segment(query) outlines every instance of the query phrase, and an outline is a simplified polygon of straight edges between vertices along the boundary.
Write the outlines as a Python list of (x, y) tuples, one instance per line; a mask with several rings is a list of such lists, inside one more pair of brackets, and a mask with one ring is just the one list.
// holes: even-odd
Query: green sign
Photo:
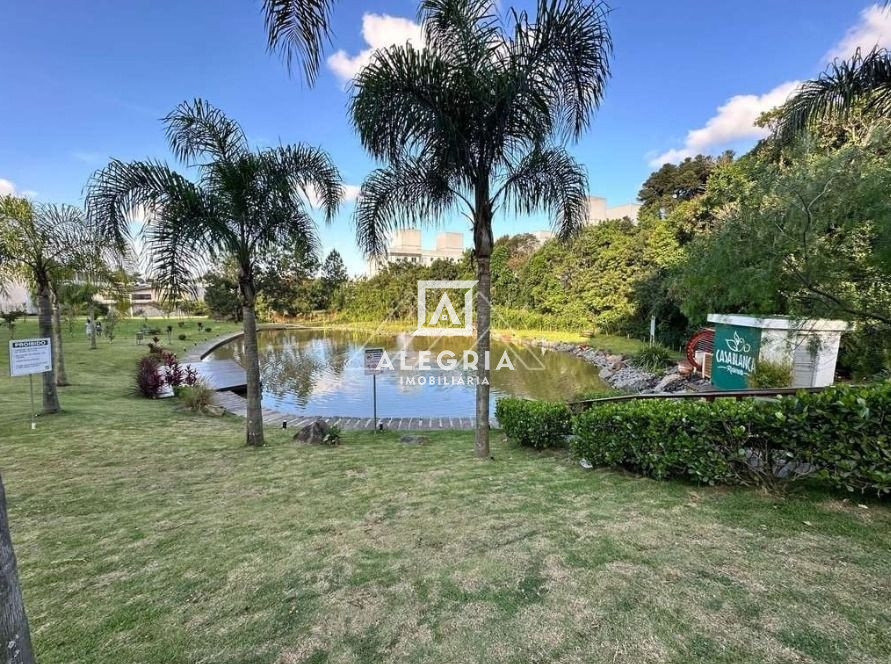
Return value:
[(747, 379), (754, 370), (757, 362), (760, 350), (761, 329), (723, 324), (716, 324), (715, 329), (714, 352), (712, 363), (712, 384), (720, 389), (745, 389), (749, 387)]

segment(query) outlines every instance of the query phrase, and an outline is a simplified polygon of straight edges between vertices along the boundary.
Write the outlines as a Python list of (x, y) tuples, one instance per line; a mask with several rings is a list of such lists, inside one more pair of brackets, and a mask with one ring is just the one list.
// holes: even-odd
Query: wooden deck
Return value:
[(218, 391), (231, 390), (242, 391), (246, 389), (246, 373), (242, 366), (233, 360), (205, 360), (205, 361), (185, 363), (183, 367), (190, 367), (196, 371), (200, 379), (213, 389)]
[[(263, 413), (264, 425), (281, 428), (284, 421), (287, 428), (297, 429), (317, 420), (323, 420), (344, 430), (373, 430), (373, 419), (369, 417), (317, 416), (306, 415), (300, 416), (264, 408)], [(379, 417), (378, 422), (388, 430), (424, 431), (453, 429), (458, 430), (471, 430), (475, 428), (475, 419), (466, 417), (407, 417), (401, 418)], [(224, 408), (228, 412), (241, 417), (246, 417), (246, 398), (232, 392), (220, 392), (215, 395), (214, 403)], [(489, 424), (494, 428), (498, 426), (494, 418)]]

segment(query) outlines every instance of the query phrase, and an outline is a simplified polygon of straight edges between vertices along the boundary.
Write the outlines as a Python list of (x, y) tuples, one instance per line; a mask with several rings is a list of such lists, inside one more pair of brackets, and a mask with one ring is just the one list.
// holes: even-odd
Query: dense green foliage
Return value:
[(726, 164), (732, 161), (733, 153), (727, 152), (717, 159), (704, 155), (698, 155), (684, 159), (680, 164), (666, 163), (649, 176), (639, 191), (638, 198), (642, 205), (641, 215), (646, 216), (663, 217), (668, 215), (683, 202), (694, 200), (704, 193), (709, 177), (716, 166)]
[(748, 386), (751, 388), (781, 388), (791, 386), (793, 379), (793, 368), (791, 364), (775, 362), (769, 360), (761, 359), (756, 364), (755, 368), (749, 375), (747, 379)]
[(238, 296), (238, 287), (237, 278), (232, 275), (231, 271), (221, 270), (208, 273), (204, 276), (204, 302), (207, 306), (209, 315), (214, 319), (221, 320), (241, 321), (242, 311)]
[[(287, 246), (272, 247), (265, 253), (257, 270), (257, 312), (261, 319), (270, 320), (286, 319), (329, 308), (343, 310), (342, 287), (347, 283), (349, 278), (341, 256), (336, 250), (332, 250), (321, 265), (314, 250), (298, 239)], [(238, 298), (238, 287), (237, 268), (231, 259), (222, 261), (216, 268), (204, 276), (205, 293), (203, 302), (212, 318), (239, 321), (242, 314)]]
[[(648, 280), (682, 258), (679, 246), (665, 222), (655, 221), (637, 226), (621, 219), (584, 228), (575, 239), (565, 242), (552, 240), (539, 247), (531, 235), (505, 236), (496, 242), (491, 261), (493, 311), (492, 320), (495, 327), (521, 329), (546, 328), (613, 333), (632, 332), (642, 335), (649, 325), (649, 313), (637, 301), (637, 291)], [(409, 320), (414, 316), (418, 279), (473, 279), (473, 269), (468, 255), (463, 261), (456, 263), (440, 260), (427, 267), (404, 262), (386, 265), (373, 277), (352, 281), (345, 287), (342, 312), (348, 319)]]
[(658, 373), (663, 371), (673, 359), (672, 352), (667, 348), (657, 344), (653, 344), (645, 347), (633, 354), (630, 361), (636, 366), (652, 373)]
[(502, 398), (497, 401), (495, 414), (506, 436), (517, 444), (540, 449), (565, 446), (565, 439), (572, 431), (572, 419), (567, 404), (528, 400), (519, 398)]
[(620, 466), (657, 479), (682, 478), (708, 484), (771, 484), (776, 480), (774, 471), (794, 477), (799, 473), (816, 474), (836, 487), (881, 495), (891, 492), (891, 382), (865, 388), (833, 388), (814, 394), (804, 393), (771, 401), (731, 401), (701, 402), (662, 400), (642, 400), (596, 405), (575, 419), (572, 449), (576, 455), (598, 466)]

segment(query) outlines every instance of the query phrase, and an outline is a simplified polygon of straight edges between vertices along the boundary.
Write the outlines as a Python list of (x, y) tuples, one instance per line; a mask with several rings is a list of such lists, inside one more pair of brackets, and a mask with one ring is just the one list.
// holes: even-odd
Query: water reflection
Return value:
[[(371, 416), (372, 380), (363, 370), (364, 347), (383, 347), (394, 361), (396, 370), (377, 376), (378, 412), (381, 417), (449, 416), (466, 418), (474, 413), (474, 371), (464, 372), (460, 362), (465, 350), (472, 349), (472, 339), (461, 337), (428, 338), (408, 335), (373, 336), (356, 331), (296, 330), (260, 331), (259, 337), (264, 406), (297, 414), (357, 416)], [(549, 350), (493, 341), (491, 357), (492, 376), (491, 383), (492, 400), (505, 395), (554, 400), (568, 399), (583, 390), (603, 388), (597, 368), (569, 355)], [(243, 347), (240, 339), (215, 350), (209, 359), (233, 359), (242, 362)], [(431, 351), (430, 370), (399, 370), (398, 353), (404, 353), (406, 366), (417, 367), (420, 351)], [(457, 369), (445, 371), (437, 368), (436, 355), (449, 350), (459, 361)], [(514, 369), (494, 370), (505, 352)]]

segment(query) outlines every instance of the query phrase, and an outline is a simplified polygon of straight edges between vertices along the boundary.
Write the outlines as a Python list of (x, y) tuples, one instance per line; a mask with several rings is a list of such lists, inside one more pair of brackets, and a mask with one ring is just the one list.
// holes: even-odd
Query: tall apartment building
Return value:
[(437, 234), (434, 249), (423, 249), (420, 229), (402, 229), (394, 233), (388, 248), (388, 252), (386, 257), (369, 262), (369, 271), (373, 276), (384, 264), (405, 261), (421, 265), (430, 265), (435, 259), (443, 259), (456, 261), (462, 258), (464, 251), (464, 241), (463, 234), (458, 232), (445, 232)]
[[(425, 249), (422, 245), (422, 235), (419, 229), (412, 228), (395, 231), (391, 239), (386, 257), (369, 261), (368, 268), (371, 275), (376, 274), (383, 265), (401, 261), (427, 266), (437, 259), (460, 260), (464, 252), (464, 241), (462, 232), (440, 232), (436, 237), (435, 249)], [(627, 218), (636, 224), (641, 205), (637, 203), (630, 203), (609, 207), (605, 197), (589, 196), (587, 224), (597, 224), (605, 220)], [(555, 236), (551, 230), (540, 230), (532, 232), (540, 246)]]
[(638, 212), (642, 206), (638, 203), (629, 203), (608, 207), (606, 197), (589, 196), (588, 199), (588, 224), (596, 224), (603, 221), (613, 219), (629, 218), (631, 222), (636, 224), (638, 219)]

